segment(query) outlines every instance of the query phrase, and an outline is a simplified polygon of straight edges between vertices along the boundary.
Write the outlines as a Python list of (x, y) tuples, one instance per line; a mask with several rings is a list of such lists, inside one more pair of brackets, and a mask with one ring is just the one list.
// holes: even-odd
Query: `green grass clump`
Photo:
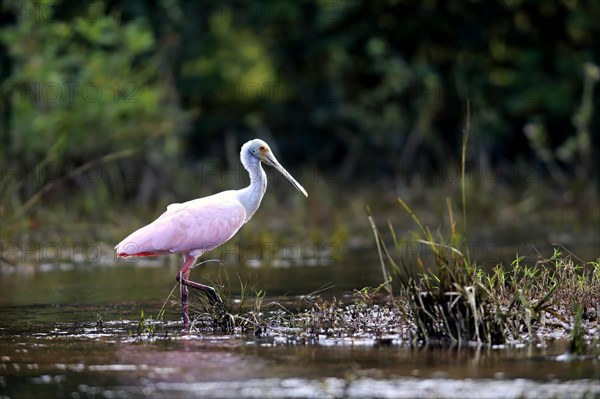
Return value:
[[(382, 261), (386, 261), (396, 279), (400, 295), (396, 299), (398, 306), (407, 306), (410, 314), (408, 321), (415, 324), (416, 340), (428, 343), (443, 341), (462, 343), (473, 342), (492, 345), (518, 341), (523, 334), (533, 335), (535, 326), (545, 322), (549, 316), (566, 322), (575, 303), (592, 310), (600, 298), (600, 269), (598, 261), (584, 265), (575, 263), (571, 256), (566, 256), (556, 250), (551, 258), (539, 260), (533, 265), (523, 265), (523, 257), (517, 257), (508, 268), (498, 264), (490, 271), (470, 260), (469, 255), (462, 252), (452, 215), (450, 210), (451, 232), (449, 241), (436, 240), (404, 201), (398, 201), (411, 216), (419, 228), (416, 240), (419, 244), (428, 246), (433, 255), (434, 264), (426, 266), (421, 258), (417, 260), (419, 271), (416, 276), (410, 272), (405, 258), (393, 256), (377, 228), (376, 235), (383, 254)], [(400, 255), (402, 242), (397, 239), (391, 223), (389, 227), (394, 247)], [(384, 279), (389, 279), (384, 272)]]

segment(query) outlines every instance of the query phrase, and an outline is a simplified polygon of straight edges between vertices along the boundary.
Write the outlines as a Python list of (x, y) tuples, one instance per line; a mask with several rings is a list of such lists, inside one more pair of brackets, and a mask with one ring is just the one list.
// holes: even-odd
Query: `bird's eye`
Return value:
[(261, 145), (259, 148), (259, 149), (261, 152), (265, 151), (266, 148), (264, 148), (266, 147)]

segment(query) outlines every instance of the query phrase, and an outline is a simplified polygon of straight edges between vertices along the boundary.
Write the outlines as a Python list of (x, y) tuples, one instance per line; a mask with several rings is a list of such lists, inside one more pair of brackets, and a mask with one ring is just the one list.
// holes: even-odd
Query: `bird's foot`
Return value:
[(221, 299), (214, 288), (210, 286), (198, 283), (194, 281), (187, 279), (179, 274), (177, 274), (176, 279), (179, 283), (185, 286), (200, 290), (206, 293), (212, 306), (216, 303), (223, 303), (222, 299)]
[(210, 304), (214, 306), (219, 306), (223, 307), (223, 301), (218, 294), (214, 288), (209, 286), (206, 286), (206, 290), (205, 291), (208, 297)]
[(208, 298), (210, 305), (214, 307), (216, 314), (224, 314), (226, 313), (223, 301), (216, 291), (213, 287), (195, 282), (184, 277), (180, 273), (176, 275), (176, 279), (180, 284), (184, 286), (181, 293), (181, 299), (183, 314), (184, 329), (188, 328), (190, 321), (188, 312), (187, 297), (187, 287), (189, 287), (200, 290), (205, 292)]

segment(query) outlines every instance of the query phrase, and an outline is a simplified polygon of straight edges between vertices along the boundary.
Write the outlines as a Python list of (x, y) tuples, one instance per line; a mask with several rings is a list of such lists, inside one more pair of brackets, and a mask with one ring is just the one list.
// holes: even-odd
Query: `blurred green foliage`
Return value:
[[(410, 172), (437, 174), (458, 163), (467, 99), (471, 102), (471, 159), (496, 170), (511, 184), (511, 168), (524, 164), (569, 190), (585, 191), (598, 173), (593, 149), (600, 147), (597, 91), (600, 26), (600, 2), (593, 0), (422, 0), (300, 0), (154, 0), (77, 1), (73, 0), (15, 0), (3, 2), (0, 17), (2, 163), (26, 172), (52, 161), (79, 171), (61, 183), (61, 190), (43, 190), (53, 180), (2, 170), (3, 213), (16, 210), (42, 190), (46, 200), (60, 203), (91, 185), (77, 178), (86, 162), (115, 163), (119, 174), (128, 174), (127, 184), (111, 175), (96, 182), (81, 201), (83, 216), (107, 217), (97, 210), (108, 203), (147, 205), (196, 196), (209, 182), (198, 179), (199, 160), (209, 160), (222, 169), (237, 167), (238, 145), (255, 135), (273, 141), (287, 166), (310, 165), (341, 184), (389, 179), (410, 182)], [(127, 156), (135, 160), (137, 168), (125, 171), (122, 163)]]
[(42, 21), (24, 16), (20, 22), (2, 29), (0, 38), (4, 44), (10, 61), (11, 71), (4, 81), (4, 90), (10, 107), (8, 132), (4, 133), (3, 140), (9, 157), (20, 161), (32, 169), (44, 158), (51, 157), (53, 161), (81, 163), (122, 148), (138, 145), (149, 137), (173, 130), (175, 124), (162, 107), (169, 105), (164, 86), (160, 80), (157, 62), (147, 62), (147, 57), (154, 56), (155, 39), (146, 21), (142, 17), (125, 24), (117, 23), (111, 16), (101, 15), (93, 23), (79, 15), (66, 22), (55, 16), (54, 2), (24, 1), (21, 6), (35, 11), (35, 4), (48, 4)]

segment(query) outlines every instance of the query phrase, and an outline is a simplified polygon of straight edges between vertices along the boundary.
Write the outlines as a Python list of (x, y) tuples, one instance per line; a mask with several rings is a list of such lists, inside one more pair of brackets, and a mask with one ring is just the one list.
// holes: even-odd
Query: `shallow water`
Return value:
[[(100, 398), (156, 397), (161, 398), (222, 397), (335, 397), (383, 397), (387, 398), (438, 397), (530, 397), (600, 397), (600, 359), (596, 356), (568, 361), (556, 357), (565, 351), (564, 343), (556, 342), (544, 347), (529, 347), (506, 349), (411, 349), (397, 337), (382, 340), (371, 337), (337, 339), (324, 337), (310, 345), (292, 344), (268, 336), (256, 337), (253, 332), (230, 334), (182, 332), (177, 299), (173, 298), (166, 302), (165, 326), (152, 338), (136, 333), (141, 311), (148, 317), (157, 315), (175, 283), (176, 266), (161, 266), (159, 262), (115, 265), (48, 265), (22, 273), (0, 274), (0, 396), (12, 398), (43, 398), (47, 397)], [(229, 276), (231, 295), (240, 296), (239, 281), (249, 282), (268, 293), (267, 303), (280, 297), (297, 298), (335, 281), (336, 286), (323, 292), (325, 296), (348, 297), (354, 287), (379, 285), (381, 279), (376, 265), (369, 271), (364, 263), (347, 260), (325, 266), (263, 267), (238, 267), (224, 269), (210, 265), (192, 273), (196, 280), (224, 280), (225, 271)]]

